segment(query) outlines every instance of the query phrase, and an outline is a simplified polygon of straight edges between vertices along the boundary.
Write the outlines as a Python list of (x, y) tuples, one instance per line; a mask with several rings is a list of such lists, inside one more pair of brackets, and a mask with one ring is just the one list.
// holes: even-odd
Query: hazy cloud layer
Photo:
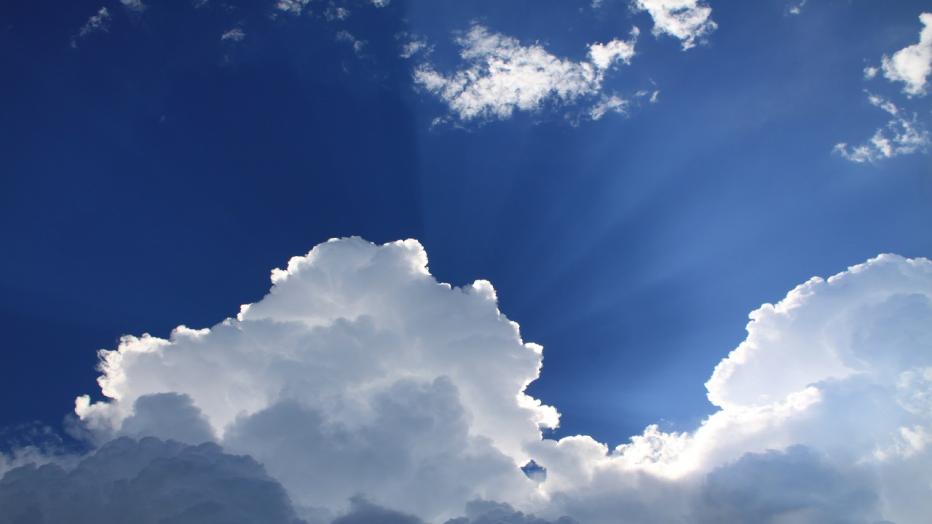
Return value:
[[(75, 411), (100, 442), (121, 435), (169, 437), (189, 442), (212, 438), (228, 452), (252, 456), (287, 491), (299, 516), (310, 523), (379, 521), (384, 522), (529, 523), (578, 521), (585, 524), (680, 522), (866, 523), (887, 520), (902, 524), (921, 523), (932, 507), (927, 478), (932, 456), (932, 261), (883, 255), (827, 279), (814, 278), (792, 290), (783, 300), (752, 312), (746, 339), (717, 366), (706, 384), (709, 398), (719, 409), (692, 432), (670, 433), (653, 426), (614, 449), (585, 435), (553, 440), (542, 438), (539, 427), (557, 424), (557, 412), (522, 393), (537, 376), (542, 362), (540, 347), (521, 340), (518, 328), (498, 311), (495, 292), (487, 281), (456, 289), (436, 281), (428, 272), (426, 254), (415, 240), (377, 246), (355, 238), (325, 242), (272, 274), (273, 288), (264, 298), (210, 329), (177, 328), (169, 339), (126, 336), (116, 350), (102, 353), (101, 387), (108, 400), (96, 404), (79, 397)], [(528, 478), (519, 467), (531, 459), (547, 472)], [(140, 463), (129, 454), (119, 460)]]

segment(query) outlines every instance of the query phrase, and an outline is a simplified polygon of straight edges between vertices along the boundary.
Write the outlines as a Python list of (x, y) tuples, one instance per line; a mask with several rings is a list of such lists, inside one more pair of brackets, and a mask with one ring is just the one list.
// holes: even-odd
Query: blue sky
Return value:
[[(484, 278), (494, 283), (500, 311), (520, 324), (523, 338), (544, 346), (544, 369), (527, 393), (561, 410), (561, 424), (549, 437), (585, 434), (614, 447), (656, 422), (665, 431), (691, 431), (718, 408), (707, 400), (705, 383), (716, 364), (746, 338), (747, 314), (816, 275), (829, 276), (884, 252), (919, 258), (932, 256), (932, 174), (926, 130), (932, 125), (932, 96), (883, 68), (883, 59), (919, 42), (926, 1), (709, 1), (713, 23), (692, 42), (667, 33), (653, 34), (654, 16), (626, 1), (412, 1), (287, 4), (273, 2), (35, 1), (0, 7), (0, 238), (0, 324), (4, 333), (0, 398), (11, 399), (0, 411), (0, 427), (37, 422), (58, 428), (80, 392), (97, 399), (97, 349), (114, 348), (124, 333), (167, 337), (176, 324), (208, 328), (265, 295), (270, 269), (330, 238), (357, 235), (378, 244), (413, 237), (424, 245), (433, 277), (459, 287)], [(483, 60), (460, 56), (477, 27), (507, 43), (490, 52), (502, 61), (516, 48), (535, 48), (597, 76), (566, 96), (546, 92), (541, 100), (495, 113), (509, 91), (498, 92), (471, 117), (417, 76), (427, 70), (449, 79)], [(633, 53), (601, 69), (589, 57), (590, 44), (613, 42), (634, 44)], [(885, 128), (894, 149), (854, 149)], [(612, 96), (624, 111), (592, 112)], [(401, 56), (412, 41), (420, 47), (411, 57)]]

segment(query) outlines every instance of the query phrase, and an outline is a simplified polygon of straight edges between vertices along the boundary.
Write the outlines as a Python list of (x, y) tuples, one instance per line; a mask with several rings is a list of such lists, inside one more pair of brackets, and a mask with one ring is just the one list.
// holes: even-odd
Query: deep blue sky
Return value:
[[(427, 247), (433, 275), (458, 285), (486, 277), (496, 286), (503, 311), (522, 326), (524, 337), (545, 346), (545, 372), (530, 392), (563, 412), (562, 434), (586, 433), (614, 445), (658, 419), (675, 429), (689, 429), (711, 410), (702, 388), (715, 363), (743, 339), (747, 313), (814, 275), (829, 275), (881, 252), (932, 256), (932, 164), (927, 153), (907, 155), (872, 164), (854, 164), (831, 152), (837, 141), (862, 142), (887, 118), (867, 102), (864, 89), (893, 98), (901, 87), (879, 79), (863, 81), (862, 68), (917, 40), (920, 13), (928, 2), (811, 1), (799, 16), (787, 16), (785, 0), (711, 2), (719, 27), (706, 44), (684, 52), (672, 37), (653, 38), (647, 14), (633, 14), (621, 0), (594, 12), (585, 1), (394, 1), (387, 9), (356, 5), (352, 17), (338, 25), (312, 16), (270, 18), (273, 2), (213, 2), (198, 10), (189, 1), (153, 2), (140, 16), (109, 0), (33, 1), (0, 6), (0, 227), (0, 427), (36, 421), (58, 426), (78, 393), (96, 393), (95, 350), (114, 347), (121, 333), (165, 335), (177, 324), (203, 328), (236, 313), (239, 304), (257, 300), (268, 287), (268, 271), (332, 236), (357, 235), (379, 242), (415, 236)], [(438, 66), (453, 67), (452, 32), (466, 30), (472, 20), (526, 42), (540, 41), (555, 55), (581, 60), (587, 43), (623, 36), (636, 24), (643, 30), (634, 62), (609, 79), (620, 89), (659, 88), (659, 102), (575, 126), (553, 109), (480, 124), (430, 126), (448, 108), (412, 85), (412, 63), (399, 58), (397, 34), (410, 31), (435, 42)], [(74, 49), (69, 41), (102, 4), (113, 14), (109, 31), (86, 35)], [(342, 27), (368, 42), (360, 56), (334, 36)], [(929, 99), (896, 99), (928, 123)], [(247, 34), (242, 43), (221, 42), (220, 34), (237, 25)]]

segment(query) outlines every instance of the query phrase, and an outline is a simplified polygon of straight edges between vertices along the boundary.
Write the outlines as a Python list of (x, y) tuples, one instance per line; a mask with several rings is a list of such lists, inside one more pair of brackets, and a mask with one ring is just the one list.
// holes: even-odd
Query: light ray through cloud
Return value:
[(759, 523), (924, 524), (932, 510), (932, 185), (930, 181), (929, 8), (919, 0), (890, 3), (801, 1), (625, 0), (435, 2), (430, 0), (300, 0), (230, 1), (34, 0), (0, 7), (0, 67), (11, 81), (0, 83), (0, 249), (0, 399), (0, 523), (553, 524)]

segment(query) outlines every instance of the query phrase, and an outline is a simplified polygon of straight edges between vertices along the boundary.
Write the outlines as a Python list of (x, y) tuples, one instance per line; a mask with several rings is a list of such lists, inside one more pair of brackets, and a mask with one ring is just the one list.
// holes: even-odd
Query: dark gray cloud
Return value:
[(332, 524), (424, 524), (422, 520), (414, 516), (386, 508), (372, 503), (360, 497), (356, 497), (351, 500), (351, 510), (346, 514), (334, 520)]
[(26, 466), (9, 471), (0, 481), (0, 524), (92, 524), (124, 522), (138, 524), (237, 524), (242, 523), (301, 524), (283, 488), (266, 474), (261, 466), (251, 458), (226, 454), (216, 445), (210, 443), (194, 446), (151, 438), (139, 440), (120, 438), (105, 445), (79, 462), (75, 468), (68, 470), (56, 465)]
[(745, 455), (733, 464), (717, 469), (708, 475), (701, 489), (696, 514), (698, 523), (735, 522), (813, 524), (876, 524), (880, 522), (879, 499), (870, 475), (853, 468), (842, 470), (828, 463), (810, 448), (795, 446), (783, 451), (773, 451)]
[[(554, 521), (541, 519), (514, 509), (510, 504), (493, 501), (478, 500), (467, 503), (465, 510), (465, 516), (447, 520), (445, 524), (577, 524), (575, 520), (566, 517), (562, 517)], [(332, 524), (425, 524), (418, 517), (392, 510), (372, 503), (361, 497), (356, 497), (351, 500), (351, 508), (349, 512), (334, 520)]]
[(174, 393), (161, 393), (141, 396), (134, 402), (134, 414), (122, 422), (121, 434), (132, 437), (153, 436), (163, 439), (172, 440), (190, 444), (197, 444), (214, 440), (214, 436), (209, 424), (201, 412), (192, 402), (188, 395)]
[(466, 509), (466, 516), (450, 520), (445, 524), (576, 524), (575, 520), (563, 516), (555, 521), (546, 520), (515, 510), (510, 504), (479, 500), (468, 503)]

